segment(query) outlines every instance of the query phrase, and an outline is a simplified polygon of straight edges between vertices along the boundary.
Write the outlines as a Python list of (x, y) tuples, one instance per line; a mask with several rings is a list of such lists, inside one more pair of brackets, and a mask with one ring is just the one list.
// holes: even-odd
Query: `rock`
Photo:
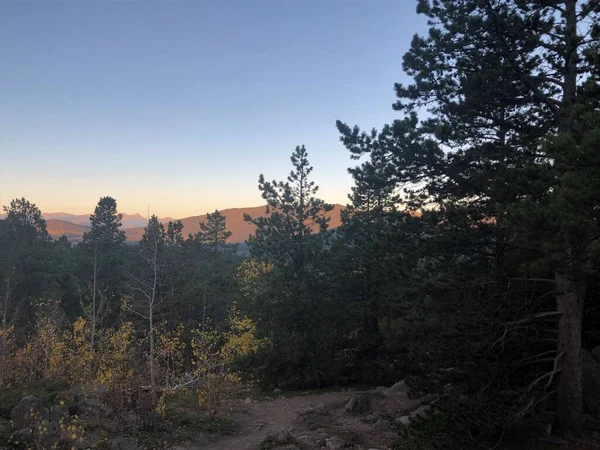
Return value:
[(408, 391), (408, 387), (403, 379), (389, 388), (388, 391), (392, 393), (407, 393)]
[(318, 404), (312, 407), (308, 408), (305, 412), (305, 413), (318, 414), (327, 414), (327, 412), (323, 403), (318, 403)]
[(373, 391), (387, 396), (388, 395), (390, 394), (390, 389), (384, 386), (379, 386)]
[(89, 417), (93, 417), (97, 419), (102, 416), (109, 415), (111, 414), (111, 410), (105, 405), (99, 397), (95, 396), (88, 396), (80, 399), (79, 406), (80, 411), (82, 415)]
[(364, 421), (368, 423), (373, 423), (377, 421), (377, 417), (373, 414), (369, 414), (363, 418), (363, 422)]
[(327, 450), (337, 450), (342, 449), (345, 445), (346, 444), (344, 440), (336, 436), (328, 438), (325, 441)]
[(389, 430), (391, 427), (391, 423), (388, 419), (379, 418), (375, 424), (375, 428), (376, 428), (383, 431), (384, 430)]
[(317, 437), (321, 440), (325, 440), (327, 437), (327, 431), (323, 428), (319, 428), (314, 431), (314, 432)]
[(245, 399), (245, 404), (249, 404), (252, 403), (252, 399), (248, 398)]
[(14, 445), (17, 448), (28, 448), (28, 444), (33, 443), (34, 439), (33, 430), (30, 428), (24, 428), (19, 430), (18, 430), (13, 433), (10, 438), (10, 443)]
[(54, 405), (50, 408), (49, 415), (49, 421), (53, 423), (58, 423), (63, 420), (69, 417), (68, 407), (64, 405)]
[(363, 395), (357, 395), (349, 399), (347, 403), (345, 408), (345, 412), (350, 413), (363, 413), (369, 411), (371, 406), (371, 403), (369, 398)]
[(596, 346), (591, 352), (591, 353), (598, 362), (600, 363), (600, 346)]
[(416, 416), (424, 417), (429, 413), (427, 412), (431, 409), (430, 405), (420, 405), (411, 415), (411, 417), (418, 417)]
[(584, 403), (590, 414), (596, 418), (600, 418), (600, 364), (588, 350), (581, 350), (581, 356), (583, 391), (583, 397)]
[(258, 403), (258, 400), (252, 400), (252, 403)]
[(300, 413), (297, 420), (305, 426), (310, 430), (314, 430), (328, 426), (331, 420), (331, 416), (322, 403), (320, 403), (315, 406), (308, 409)]
[(406, 415), (408, 416), (404, 416), (396, 418), (395, 421), (398, 424), (405, 426), (409, 425), (411, 421), (410, 416)]
[(271, 436), (271, 441), (273, 445), (277, 446), (277, 448), (281, 448), (283, 446), (288, 446), (295, 445), (296, 440), (288, 431), (283, 431)]
[(109, 446), (109, 450), (138, 450), (137, 446), (132, 440), (122, 437), (118, 437), (111, 440)]
[(22, 398), (16, 406), (12, 410), (10, 416), (13, 423), (13, 428), (17, 429), (30, 428), (34, 428), (36, 423), (40, 423), (48, 420), (49, 416), (48, 410), (42, 407), (40, 399), (33, 395), (29, 395)]
[(273, 393), (281, 393), (282, 391), (281, 389), (277, 388), (273, 390)]
[(317, 439), (308, 435), (301, 435), (296, 437), (298, 444), (304, 448), (318, 448)]
[(278, 448), (281, 450), (299, 450), (301, 449), (297, 446), (293, 444), (291, 444)]

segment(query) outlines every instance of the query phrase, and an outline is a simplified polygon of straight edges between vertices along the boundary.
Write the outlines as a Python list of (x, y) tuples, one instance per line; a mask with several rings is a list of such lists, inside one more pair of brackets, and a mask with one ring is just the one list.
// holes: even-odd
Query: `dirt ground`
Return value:
[[(227, 436), (205, 436), (197, 442), (180, 447), (175, 450), (196, 450), (211, 449), (218, 450), (257, 449), (268, 435), (284, 435), (288, 433), (294, 437), (297, 446), (304, 449), (317, 448), (325, 448), (327, 438), (337, 438), (355, 448), (376, 449), (388, 449), (392, 440), (398, 436), (391, 428), (391, 422), (384, 418), (398, 412), (413, 409), (419, 405), (419, 401), (409, 399), (405, 393), (397, 393), (384, 397), (372, 396), (368, 393), (357, 391), (347, 391), (283, 398), (247, 403), (243, 400), (236, 401), (229, 405), (227, 415), (237, 422), (238, 428), (235, 435)], [(350, 398), (359, 394), (370, 395), (372, 408), (376, 413), (353, 414), (344, 412), (344, 408)], [(285, 445), (274, 445), (274, 448), (285, 448)]]
[[(418, 399), (409, 399), (406, 392), (389, 393), (385, 396), (376, 395), (371, 391), (345, 391), (302, 395), (291, 397), (266, 398), (259, 401), (235, 400), (226, 407), (226, 415), (236, 422), (237, 430), (235, 434), (226, 436), (212, 435), (202, 435), (194, 442), (174, 448), (173, 450), (257, 450), (268, 436), (277, 438), (270, 448), (283, 450), (341, 448), (327, 445), (327, 441), (333, 439), (343, 443), (344, 448), (358, 450), (387, 450), (398, 437), (397, 428), (394, 419), (415, 410), (422, 402)], [(518, 450), (527, 449), (550, 450), (556, 449), (571, 450), (600, 449), (596, 439), (583, 443), (569, 442), (556, 438), (549, 438), (533, 430), (523, 430), (523, 435), (516, 435), (497, 446), (496, 450)], [(371, 410), (358, 414), (345, 412), (345, 407), (352, 396), (363, 395), (370, 399)]]

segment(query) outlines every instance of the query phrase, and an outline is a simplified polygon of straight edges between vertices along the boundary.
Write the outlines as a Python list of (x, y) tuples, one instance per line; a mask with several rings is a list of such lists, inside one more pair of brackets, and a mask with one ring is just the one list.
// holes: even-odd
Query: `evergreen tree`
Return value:
[(231, 236), (232, 232), (226, 229), (226, 219), (217, 209), (215, 212), (206, 214), (206, 222), (202, 221), (199, 223), (200, 231), (195, 236), (198, 242), (208, 246), (213, 253), (216, 253), (225, 248), (228, 240)]
[[(429, 18), (430, 29), (427, 37), (416, 36), (404, 60), (405, 71), (415, 79), (410, 86), (396, 85), (398, 101), (393, 107), (406, 116), (379, 132), (363, 133), (338, 122), (343, 142), (354, 155), (369, 154), (371, 161), (387, 161), (386, 179), (395, 189), (403, 187), (403, 199), (413, 208), (434, 204), (443, 215), (438, 219), (449, 225), (456, 219), (468, 225), (464, 230), (490, 229), (490, 234), (477, 240), (467, 239), (471, 248), (487, 249), (496, 258), (496, 268), (504, 267), (507, 259), (520, 254), (520, 259), (510, 261), (531, 276), (540, 275), (539, 261), (545, 261), (549, 276), (556, 287), (556, 310), (533, 310), (529, 320), (534, 321), (537, 313), (558, 314), (558, 347), (555, 354), (559, 369), (557, 424), (566, 434), (580, 433), (582, 405), (579, 354), (581, 343), (581, 322), (587, 277), (593, 269), (590, 248), (595, 225), (588, 229), (588, 239), (576, 243), (568, 208), (555, 215), (560, 230), (568, 236), (559, 252), (540, 239), (552, 223), (537, 222), (530, 204), (546, 208), (551, 201), (556, 208), (567, 203), (557, 200), (566, 187), (565, 180), (577, 172), (560, 148), (583, 149), (581, 145), (573, 145), (578, 106), (582, 101), (583, 82), (589, 84), (597, 72), (599, 4), (592, 0), (570, 0), (547, 2), (494, 0), (481, 2), (462, 0), (420, 0), (417, 10)], [(593, 191), (586, 191), (587, 202), (576, 216), (587, 224), (595, 220)], [(521, 249), (516, 230), (539, 223), (536, 239)], [(425, 107), (431, 117), (419, 122), (416, 112)], [(571, 146), (546, 144), (548, 139), (554, 142), (570, 142)], [(503, 221), (509, 210), (513, 220)], [(515, 217), (522, 221), (515, 226)], [(550, 363), (549, 374), (554, 370)]]
[(124, 230), (120, 230), (122, 214), (118, 213), (116, 200), (111, 197), (101, 197), (95, 209), (94, 213), (90, 216), (91, 230), (84, 234), (82, 243), (78, 247), (81, 259), (80, 286), (80, 301), (91, 326), (90, 341), (90, 352), (94, 349), (96, 338), (96, 332), (103, 322), (109, 312), (112, 300), (121, 294), (123, 286), (123, 258), (124, 244), (126, 239)]
[(157, 217), (153, 215), (145, 228), (139, 247), (139, 256), (133, 269), (135, 274), (132, 278), (133, 286), (133, 298), (132, 311), (147, 322), (147, 331), (149, 345), (148, 356), (152, 404), (155, 405), (157, 400), (156, 393), (157, 386), (156, 349), (156, 327), (159, 309), (172, 292), (166, 282), (166, 250), (167, 236), (163, 224), (159, 222)]
[(258, 370), (263, 382), (301, 386), (318, 385), (333, 381), (339, 372), (336, 350), (338, 346), (339, 330), (335, 328), (336, 318), (336, 307), (328, 287), (324, 261), (327, 250), (327, 230), (329, 218), (327, 214), (333, 207), (315, 197), (318, 187), (310, 178), (312, 168), (309, 163), (306, 148), (297, 146), (291, 158), (293, 169), (285, 182), (267, 182), (262, 174), (259, 178), (259, 189), (267, 203), (266, 216), (254, 218), (246, 215), (244, 219), (256, 226), (255, 234), (248, 241), (253, 256), (260, 263), (270, 265), (273, 269), (262, 274), (268, 278), (271, 288), (263, 290), (252, 302), (255, 309), (250, 312), (256, 318), (270, 318), (260, 322), (257, 328), (260, 336), (270, 338), (271, 346), (256, 363), (262, 367)]

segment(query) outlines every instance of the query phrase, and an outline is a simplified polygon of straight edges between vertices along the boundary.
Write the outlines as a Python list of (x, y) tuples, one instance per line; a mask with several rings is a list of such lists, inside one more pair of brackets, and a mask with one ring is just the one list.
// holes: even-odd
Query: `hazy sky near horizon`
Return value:
[(395, 119), (393, 82), (409, 82), (402, 70), (402, 58), (414, 34), (426, 32), (425, 18), (416, 15), (416, 0), (225, 0), (8, 2), (0, 3), (0, 89), (0, 202), (7, 205), (12, 198), (24, 196), (47, 212), (90, 213), (101, 195), (115, 196), (122, 213), (145, 213), (149, 203), (151, 213), (179, 218), (231, 207), (256, 206), (263, 203), (256, 185), (260, 172), (268, 179), (283, 179), (291, 168), (289, 157), (297, 144), (307, 147), (321, 198), (329, 202), (345, 204), (352, 182), (346, 168), (356, 164), (339, 141), (335, 119), (370, 129)]

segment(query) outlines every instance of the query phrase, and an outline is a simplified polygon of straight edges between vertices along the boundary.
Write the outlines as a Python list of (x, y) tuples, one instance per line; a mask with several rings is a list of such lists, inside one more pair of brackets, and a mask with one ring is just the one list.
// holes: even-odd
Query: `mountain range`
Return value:
[[(55, 239), (65, 235), (70, 242), (78, 242), (82, 240), (84, 233), (90, 230), (89, 215), (80, 215), (61, 212), (57, 213), (43, 213), (43, 217), (46, 219), (48, 232)], [(243, 220), (245, 212), (253, 217), (265, 216), (265, 205), (256, 207), (223, 209), (219, 212), (225, 217), (227, 229), (232, 232), (229, 242), (234, 243), (244, 242), (254, 231), (254, 226)], [(136, 242), (140, 241), (148, 220), (139, 214), (123, 214), (122, 227), (126, 234), (128, 242)], [(206, 214), (180, 219), (184, 226), (183, 231), (184, 236), (198, 232), (200, 228), (199, 223), (206, 220)], [(345, 207), (337, 203), (329, 213), (330, 220), (329, 228), (337, 228), (341, 223), (341, 212)], [(174, 219), (167, 217), (158, 219), (165, 224)]]

